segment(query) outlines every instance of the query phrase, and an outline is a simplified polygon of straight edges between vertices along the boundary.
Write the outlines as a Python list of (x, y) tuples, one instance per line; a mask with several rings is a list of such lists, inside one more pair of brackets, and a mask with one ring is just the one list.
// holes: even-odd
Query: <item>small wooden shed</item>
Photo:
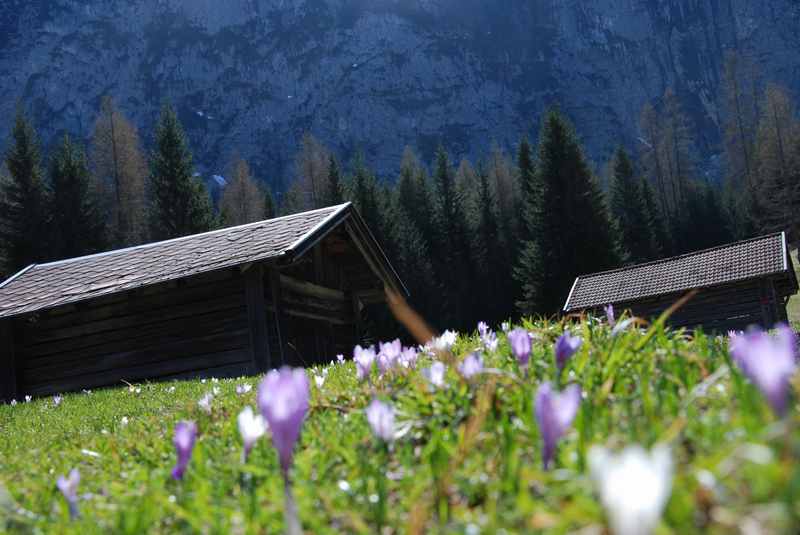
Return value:
[(206, 375), (229, 376), (262, 372), (282, 364), (305, 365), (348, 352), (361, 339), (363, 311), (369, 305), (384, 302), (384, 287), (404, 294), (406, 289), (357, 211), (351, 203), (136, 247), (27, 267), (0, 285), (0, 399), (7, 401), (27, 395), (42, 395), (157, 378), (179, 378)]
[(697, 294), (670, 317), (671, 326), (691, 328), (701, 327), (708, 332), (724, 332), (731, 329), (742, 330), (751, 325), (759, 325), (768, 328), (779, 322), (787, 322), (786, 307), (789, 297), (798, 292), (798, 283), (787, 245), (785, 232), (768, 235), (656, 261), (578, 277), (575, 282), (563, 308), (566, 313), (589, 311), (599, 312), (604, 305), (613, 304), (618, 311), (629, 310), (635, 315), (647, 319), (657, 317), (690, 290), (698, 290)]

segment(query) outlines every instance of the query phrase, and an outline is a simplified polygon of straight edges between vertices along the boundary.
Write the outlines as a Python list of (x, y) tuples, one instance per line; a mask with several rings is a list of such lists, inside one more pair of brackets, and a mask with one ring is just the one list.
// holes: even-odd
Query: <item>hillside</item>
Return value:
[[(789, 533), (799, 520), (797, 453), (800, 449), (799, 421), (794, 400), (782, 421), (775, 418), (759, 393), (730, 362), (724, 339), (652, 329), (610, 329), (604, 322), (592, 320), (569, 326), (584, 342), (566, 365), (561, 381), (578, 384), (584, 393), (574, 422), (566, 427), (550, 469), (543, 469), (542, 424), (534, 415), (534, 397), (545, 380), (556, 381), (553, 344), (564, 325), (526, 322), (533, 335), (533, 352), (527, 373), (520, 369), (502, 332), (497, 350), (484, 349), (484, 371), (466, 380), (458, 370), (467, 353), (483, 344), (475, 334), (461, 336), (453, 347), (442, 383), (426, 372), (434, 360), (420, 355), (414, 370), (397, 367), (381, 377), (374, 371), (369, 382), (358, 380), (353, 362), (308, 370), (311, 386), (310, 410), (296, 450), (292, 478), (302, 526), (309, 533), (377, 533), (384, 524), (383, 533), (486, 533), (553, 532), (601, 533), (614, 509), (604, 512), (597, 486), (599, 473), (589, 469), (604, 445), (615, 451), (627, 445), (666, 446), (667, 463), (657, 467), (628, 465), (615, 498), (606, 495), (606, 503), (650, 511), (635, 522), (658, 521), (662, 500), (668, 500), (657, 534), (732, 533), (745, 526), (751, 533)], [(3, 441), (0, 447), (0, 529), (13, 533), (276, 533), (283, 528), (283, 494), (277, 457), (269, 438), (259, 440), (244, 464), (235, 420), (244, 405), (255, 406), (258, 377), (236, 379), (157, 383), (65, 395), (62, 400), (43, 399), (0, 408)], [(178, 481), (169, 478), (175, 461), (172, 427), (183, 418), (195, 421), (200, 432), (184, 477)], [(374, 395), (396, 406), (395, 437), (387, 447), (372, 435), (363, 411)], [(55, 487), (56, 478), (74, 468), (80, 469), (77, 507), (81, 517), (70, 521), (65, 502)], [(208, 413), (197, 402), (212, 392)], [(236, 393), (244, 383), (253, 389)]]
[(509, 0), (501, 5), (480, 0), (283, 0), (279, 1), (139, 0), (118, 3), (108, 0), (5, 0), (0, 13), (0, 149), (5, 147), (16, 103), (23, 102), (48, 145), (64, 129), (80, 137), (88, 137), (102, 95), (109, 94), (149, 137), (162, 101), (174, 102), (187, 129), (201, 172), (218, 173), (236, 149), (254, 166), (257, 175), (278, 184), (287, 175), (301, 134), (309, 130), (345, 157), (360, 146), (380, 172), (396, 171), (404, 145), (417, 146), (426, 161), (431, 161), (436, 144), (443, 141), (454, 155), (474, 157), (487, 151), (492, 141), (511, 147), (523, 132), (534, 132), (545, 107), (556, 102), (575, 121), (593, 160), (603, 163), (619, 140), (635, 149), (639, 112), (645, 102), (657, 102), (668, 86), (676, 89), (696, 128), (702, 168), (712, 173), (717, 170), (720, 67), (726, 50), (735, 49), (756, 59), (766, 78), (800, 90), (800, 74), (794, 62), (800, 50), (800, 7), (794, 1), (694, 0), (589, 1)]

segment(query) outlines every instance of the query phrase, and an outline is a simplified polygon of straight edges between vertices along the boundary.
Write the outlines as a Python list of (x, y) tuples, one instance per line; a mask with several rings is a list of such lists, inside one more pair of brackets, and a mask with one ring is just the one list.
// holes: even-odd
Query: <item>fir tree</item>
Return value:
[(271, 189), (268, 184), (265, 189), (264, 200), (264, 213), (266, 219), (270, 219), (276, 217), (277, 213), (276, 206), (273, 194)]
[(536, 197), (525, 206), (528, 233), (533, 238), (525, 243), (515, 274), (523, 290), (518, 306), (522, 312), (552, 314), (560, 309), (576, 276), (613, 267), (619, 262), (620, 254), (600, 188), (591, 173), (573, 129), (557, 111), (550, 111), (544, 119), (540, 138), (537, 172), (538, 180)]
[(639, 181), (635, 179), (633, 164), (624, 149), (620, 146), (617, 150), (611, 163), (610, 194), (610, 204), (611, 212), (619, 224), (622, 245), (628, 250), (631, 262), (638, 263), (654, 259), (657, 255), (657, 247), (653, 229), (650, 224)]
[(152, 200), (150, 219), (152, 236), (156, 241), (203, 232), (212, 229), (215, 223), (209, 196), (203, 183), (192, 176), (192, 157), (188, 147), (185, 135), (173, 108), (166, 104), (162, 110), (156, 132), (156, 147), (150, 161), (150, 192)]
[(49, 259), (47, 244), (48, 216), (46, 210), (46, 190), (43, 182), (38, 141), (34, 130), (20, 109), (17, 113), (11, 136), (11, 143), (5, 155), (5, 160), (8, 176), (0, 182), (0, 244), (5, 262), (5, 272), (10, 273), (16, 271), (32, 263)]
[(65, 135), (52, 158), (50, 175), (52, 227), (55, 239), (52, 251), (57, 258), (69, 258), (97, 252), (105, 246), (105, 232), (104, 219), (100, 210), (96, 194), (96, 189), (91, 183), (85, 154), (83, 150), (72, 143), (69, 137)]

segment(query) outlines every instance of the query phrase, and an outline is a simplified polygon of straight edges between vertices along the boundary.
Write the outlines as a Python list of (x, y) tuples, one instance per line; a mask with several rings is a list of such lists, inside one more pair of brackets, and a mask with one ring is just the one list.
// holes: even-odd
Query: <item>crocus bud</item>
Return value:
[(508, 333), (508, 338), (512, 351), (516, 358), (521, 368), (527, 368), (531, 353), (531, 339), (527, 330), (519, 328), (516, 328)]
[(242, 460), (246, 461), (252, 448), (258, 439), (266, 433), (267, 425), (262, 415), (256, 414), (250, 406), (246, 406), (238, 415), (237, 420), (239, 431), (242, 437), (244, 446)]
[(77, 490), (80, 480), (80, 475), (78, 469), (72, 469), (67, 477), (63, 476), (58, 477), (56, 484), (67, 502), (69, 509), (70, 517), (74, 519), (79, 516), (78, 505), (78, 497)]
[(258, 405), (270, 429), (273, 443), (278, 452), (281, 467), (286, 477), (292, 464), (294, 446), (298, 439), (305, 418), (309, 408), (309, 384), (305, 371), (301, 369), (292, 369), (288, 367), (284, 367), (279, 370), (273, 370), (268, 373), (260, 385), (258, 392)]
[(549, 382), (545, 382), (539, 387), (535, 399), (535, 414), (543, 441), (543, 463), (545, 469), (549, 468), (555, 457), (556, 448), (559, 440), (564, 435), (571, 425), (577, 413), (581, 400), (581, 388), (577, 385), (570, 385), (561, 393), (554, 390)]
[(395, 412), (393, 407), (374, 398), (366, 410), (366, 416), (373, 433), (380, 439), (386, 442), (392, 441), (395, 436)]
[(566, 330), (558, 339), (555, 344), (555, 353), (556, 363), (559, 370), (563, 369), (570, 357), (574, 355), (580, 347), (582, 343), (582, 339), (577, 336), (573, 336)]
[(356, 366), (357, 376), (359, 380), (363, 380), (369, 378), (376, 356), (374, 348), (363, 348), (357, 345), (354, 350), (354, 359)]
[(480, 354), (476, 352), (473, 352), (466, 356), (463, 361), (459, 363), (458, 368), (459, 373), (467, 380), (482, 372), (484, 367), (482, 358)]
[(442, 388), (445, 384), (445, 380), (446, 366), (442, 362), (436, 361), (429, 367), (422, 370), (422, 373), (432, 387), (437, 388)]
[(177, 461), (172, 473), (172, 477), (177, 480), (182, 479), (191, 457), (197, 434), (197, 427), (195, 423), (191, 421), (181, 421), (175, 425), (173, 442), (176, 449)]
[(776, 328), (776, 336), (772, 337), (767, 333), (760, 330), (755, 330), (731, 337), (729, 341), (729, 350), (732, 358), (750, 380), (761, 391), (776, 414), (782, 416), (786, 413), (790, 391), (790, 381), (797, 369), (797, 341), (794, 333), (786, 324)]

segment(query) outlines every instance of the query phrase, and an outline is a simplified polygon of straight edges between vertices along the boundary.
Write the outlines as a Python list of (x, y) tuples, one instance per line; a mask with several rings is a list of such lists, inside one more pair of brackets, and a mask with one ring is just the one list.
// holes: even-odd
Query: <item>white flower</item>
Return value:
[(211, 414), (212, 410), (211, 404), (214, 396), (210, 391), (198, 401), (198, 405), (202, 410), (208, 414)]
[(63, 399), (63, 396), (59, 395), (55, 395), (54, 397), (53, 395), (53, 403), (55, 407), (59, 406)]
[(212, 389), (212, 393), (215, 397), (216, 396), (218, 395), (220, 391), (219, 387), (215, 386)]
[(343, 364), (345, 360), (344, 355), (340, 354), (339, 353), (336, 357), (337, 361), (339, 364)]
[(244, 383), (236, 386), (236, 393), (240, 395), (242, 395), (248, 393), (252, 390), (252, 385), (248, 383)]
[(175, 386), (172, 386), (167, 389), (168, 394), (169, 393), (174, 393), (176, 390)]
[(120, 424), (123, 426), (126, 426), (129, 422), (129, 420), (127, 416), (123, 416), (120, 420)]
[(218, 383), (219, 381), (216, 377), (212, 377), (211, 380), (212, 383)]
[(669, 447), (657, 444), (649, 454), (639, 445), (628, 447), (620, 453), (615, 455), (605, 448), (595, 446), (590, 449), (588, 457), (589, 468), (610, 522), (614, 535), (644, 535), (651, 534), (658, 524), (671, 492), (672, 476), (672, 461)]
[(433, 387), (439, 388), (444, 386), (445, 382), (445, 377), (446, 367), (442, 362), (436, 361), (428, 368), (422, 370), (423, 375)]
[(243, 460), (245, 460), (256, 441), (267, 432), (267, 423), (261, 414), (255, 414), (253, 410), (250, 406), (246, 406), (239, 414), (237, 418), (238, 427), (244, 443)]
[(81, 449), (81, 453), (85, 455), (91, 457), (98, 458), (102, 455), (94, 451), (86, 449)]
[(317, 386), (317, 388), (321, 389), (325, 381), (325, 377), (322, 375), (314, 375), (314, 379)]
[(449, 351), (455, 343), (457, 338), (457, 334), (454, 331), (446, 330), (442, 335), (432, 340), (432, 345), (433, 349), (440, 351)]
[(508, 322), (502, 322), (501, 327), (502, 331), (504, 332), (508, 332), (510, 328), (510, 323)]
[(17, 401), (16, 399), (12, 399), (10, 405), (12, 406), (16, 406), (18, 402)]
[(25, 398), (25, 402), (27, 403), (31, 402), (32, 398), (32, 396), (30, 395), (26, 395)]

